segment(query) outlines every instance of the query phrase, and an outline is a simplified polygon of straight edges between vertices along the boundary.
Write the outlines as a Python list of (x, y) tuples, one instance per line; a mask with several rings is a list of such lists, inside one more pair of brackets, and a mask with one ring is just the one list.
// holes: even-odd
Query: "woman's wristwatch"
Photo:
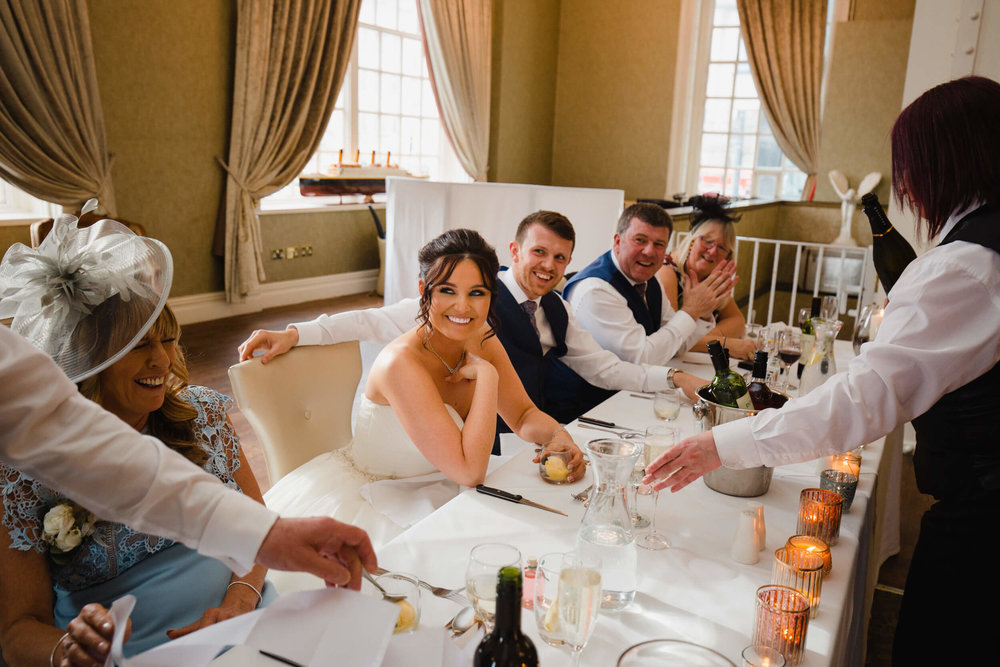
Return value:
[(668, 388), (674, 390), (678, 388), (675, 382), (674, 377), (677, 372), (679, 372), (677, 368), (672, 367), (667, 369), (667, 376), (666, 376)]

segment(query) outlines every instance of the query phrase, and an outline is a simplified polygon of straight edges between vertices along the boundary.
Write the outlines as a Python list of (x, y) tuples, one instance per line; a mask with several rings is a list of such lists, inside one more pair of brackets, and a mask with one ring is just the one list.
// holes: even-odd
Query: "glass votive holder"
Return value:
[(825, 489), (815, 488), (808, 488), (801, 491), (796, 533), (818, 537), (831, 546), (838, 542), (843, 500), (839, 494)]
[(861, 454), (851, 451), (829, 457), (829, 464), (827, 468), (852, 474), (856, 477), (860, 476), (861, 463), (862, 459)]
[(810, 618), (815, 618), (820, 602), (824, 563), (822, 557), (816, 553), (785, 547), (776, 550), (771, 583), (792, 588), (806, 596), (810, 604)]
[(752, 645), (746, 647), (741, 654), (743, 667), (783, 667), (786, 665), (784, 656), (776, 650), (767, 646)]
[(832, 559), (829, 547), (823, 540), (809, 535), (795, 535), (788, 538), (785, 546), (789, 548), (805, 551), (819, 555), (823, 559), (824, 563), (823, 572), (824, 576), (828, 575), (832, 569)]
[(848, 512), (852, 504), (858, 485), (858, 477), (850, 473), (831, 469), (822, 471), (820, 479), (820, 488), (836, 492), (843, 497), (842, 512)]
[(803, 657), (810, 607), (808, 599), (797, 591), (789, 587), (771, 584), (758, 588), (756, 594), (756, 608), (751, 644), (759, 646), (766, 646), (775, 650), (783, 655), (787, 665), (797, 665)]

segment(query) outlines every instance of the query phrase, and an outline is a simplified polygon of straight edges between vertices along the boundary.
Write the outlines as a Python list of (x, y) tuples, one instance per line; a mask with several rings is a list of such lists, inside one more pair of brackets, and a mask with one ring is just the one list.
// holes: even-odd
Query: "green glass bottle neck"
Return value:
[(498, 574), (495, 633), (506, 635), (520, 633), (520, 623), (522, 584), (520, 569), (512, 566), (501, 569)]

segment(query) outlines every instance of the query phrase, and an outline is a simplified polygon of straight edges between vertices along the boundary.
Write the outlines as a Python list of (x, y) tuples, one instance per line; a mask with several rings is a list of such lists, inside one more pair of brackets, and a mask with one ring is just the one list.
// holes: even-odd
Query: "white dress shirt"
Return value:
[[(645, 329), (635, 318), (625, 298), (607, 281), (594, 277), (583, 279), (572, 288), (569, 298), (571, 312), (582, 327), (591, 333), (599, 345), (617, 355), (620, 359), (634, 363), (646, 363), (661, 364), (687, 351), (715, 325), (706, 321), (696, 321), (684, 311), (674, 311), (661, 285), (661, 327), (651, 335), (647, 335)], [(611, 256), (616, 268), (621, 271), (617, 260), (613, 252)], [(632, 286), (636, 283), (622, 273)]]
[[(559, 359), (588, 382), (604, 389), (650, 392), (667, 388), (667, 369), (663, 367), (625, 362), (609, 351), (601, 347), (593, 337), (576, 322), (564, 300), (563, 305), (567, 308), (568, 322), (566, 337), (567, 353)], [(419, 307), (419, 300), (410, 298), (388, 306), (320, 316), (309, 322), (291, 324), (299, 331), (299, 345), (333, 344), (353, 339), (387, 344), (414, 326)], [(543, 310), (539, 307), (535, 313), (543, 354), (556, 345), (554, 335)], [(528, 300), (510, 270), (500, 272), (499, 277), (519, 304)]]
[(49, 357), (6, 327), (0, 325), (0, 460), (71, 497), (101, 518), (122, 522), (141, 532), (174, 539), (220, 560), (240, 575), (250, 571), (259, 548), (279, 515), (246, 496), (226, 488), (221, 482), (151, 436), (147, 438), (81, 394)]
[[(722, 463), (730, 467), (772, 466), (807, 460), (851, 449), (874, 440), (931, 408), (943, 395), (969, 383), (992, 368), (1000, 358), (1000, 255), (989, 248), (970, 242), (956, 241), (929, 251), (909, 264), (889, 294), (889, 303), (875, 340), (865, 344), (847, 368), (802, 398), (790, 401), (783, 408), (715, 427), (713, 433)], [(942, 239), (965, 212), (953, 215), (941, 233)]]

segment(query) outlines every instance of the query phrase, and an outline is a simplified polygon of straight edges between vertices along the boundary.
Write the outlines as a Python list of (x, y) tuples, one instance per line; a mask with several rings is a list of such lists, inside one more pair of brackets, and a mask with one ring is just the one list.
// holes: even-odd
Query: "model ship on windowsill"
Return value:
[(364, 195), (366, 203), (372, 203), (374, 194), (385, 192), (385, 178), (389, 176), (398, 176), (426, 178), (426, 175), (415, 174), (390, 163), (390, 153), (386, 153), (385, 164), (376, 164), (376, 151), (372, 152), (371, 163), (367, 165), (358, 164), (359, 151), (355, 151), (355, 161), (351, 163), (343, 163), (343, 149), (338, 153), (338, 162), (330, 167), (328, 173), (304, 175), (299, 177), (300, 192), (303, 196)]

